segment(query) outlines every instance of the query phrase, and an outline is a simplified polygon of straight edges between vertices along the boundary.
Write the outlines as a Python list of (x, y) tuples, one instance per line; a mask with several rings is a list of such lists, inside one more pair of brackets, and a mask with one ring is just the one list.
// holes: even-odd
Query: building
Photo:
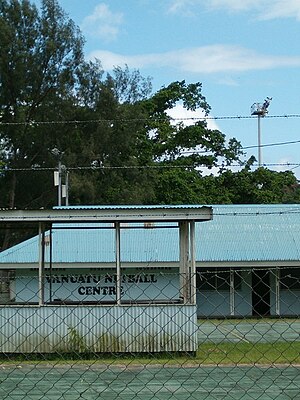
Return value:
[[(298, 316), (300, 307), (300, 205), (213, 205), (214, 219), (195, 225), (195, 252), (197, 316), (204, 317)], [(179, 268), (184, 251), (178, 244), (182, 235), (178, 229), (178, 222), (165, 219), (142, 221), (138, 218), (133, 221), (122, 222), (120, 241), (120, 277), (116, 273), (116, 250), (114, 225), (109, 221), (87, 225), (75, 223), (53, 224), (51, 230), (45, 231), (45, 265), (44, 302), (49, 304), (116, 304), (118, 295), (124, 304), (172, 304), (181, 302), (183, 282), (186, 272)], [(39, 304), (39, 293), (37, 236), (0, 253), (0, 260), (3, 271), (10, 271), (10, 284), (6, 292), (8, 302), (18, 304)], [(86, 207), (70, 207), (64, 210), (84, 210)], [(103, 210), (103, 207), (89, 207), (94, 210)], [(124, 207), (124, 210), (131, 211), (131, 207)]]
[[(198, 223), (212, 220), (212, 208), (204, 206), (128, 206), (68, 207), (51, 210), (0, 210), (0, 222), (2, 229), (10, 229), (17, 234), (19, 229), (33, 228), (38, 234), (0, 253), (1, 270), (0, 345), (1, 351), (6, 353), (86, 351), (101, 352), (159, 352), (170, 351), (196, 352), (198, 344), (197, 333), (195, 227)], [(169, 238), (176, 251), (169, 260)]]
[(299, 316), (300, 304), (300, 204), (287, 204), (285, 205), (225, 205), (213, 206), (214, 214), (213, 221), (197, 228), (196, 235), (196, 264), (198, 273), (197, 290), (198, 317), (220, 317)]

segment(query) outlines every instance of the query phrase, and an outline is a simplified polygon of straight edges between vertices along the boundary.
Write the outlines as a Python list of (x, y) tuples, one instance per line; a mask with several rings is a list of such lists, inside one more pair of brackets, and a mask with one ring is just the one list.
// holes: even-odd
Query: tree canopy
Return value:
[[(70, 204), (114, 204), (247, 203), (298, 202), (299, 192), (297, 180), (292, 172), (275, 172), (262, 168), (251, 170), (251, 162), (239, 172), (233, 172), (227, 169), (233, 163), (241, 163), (242, 144), (234, 138), (226, 138), (221, 131), (209, 129), (205, 119), (199, 120), (188, 126), (170, 117), (170, 110), (179, 104), (188, 110), (201, 110), (205, 116), (209, 115), (210, 107), (202, 91), (202, 83), (173, 82), (153, 93), (150, 78), (141, 76), (140, 71), (118, 66), (110, 73), (103, 71), (101, 60), (85, 61), (83, 51), (84, 39), (79, 29), (63, 10), (57, 0), (42, 0), (40, 9), (29, 0), (0, 0), (0, 207), (30, 208), (49, 207), (56, 205), (56, 190), (53, 184), (53, 169), (57, 168), (59, 160), (53, 154), (52, 149), (57, 148), (61, 156), (60, 161), (68, 168), (70, 179)], [(203, 166), (206, 170), (219, 169), (218, 175), (202, 174)]]

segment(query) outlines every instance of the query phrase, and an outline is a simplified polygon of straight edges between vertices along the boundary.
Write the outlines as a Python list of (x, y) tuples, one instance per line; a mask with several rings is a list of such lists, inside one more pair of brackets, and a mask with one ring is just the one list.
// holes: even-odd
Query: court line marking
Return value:
[(230, 333), (231, 334), (240, 340), (241, 340), (249, 344), (251, 343), (250, 341), (245, 338), (245, 337), (240, 334), (234, 332), (233, 330), (227, 329), (223, 326), (219, 327), (222, 333), (222, 328), (226, 333)]

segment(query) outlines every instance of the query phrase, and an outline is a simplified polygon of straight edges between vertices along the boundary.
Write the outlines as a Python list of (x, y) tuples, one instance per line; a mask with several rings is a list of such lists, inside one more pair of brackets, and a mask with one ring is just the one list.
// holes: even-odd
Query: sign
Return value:
[[(115, 302), (117, 293), (117, 276), (114, 270), (103, 269), (96, 272), (92, 269), (78, 270), (57, 270), (50, 275), (48, 270), (45, 276), (44, 286), (45, 296), (45, 302)], [(126, 301), (144, 301), (175, 300), (179, 299), (179, 274), (177, 268), (157, 268), (153, 269), (135, 268), (122, 269), (121, 280), (121, 300)], [(18, 275), (23, 271), (18, 271), (15, 283), (15, 299), (19, 302), (34, 302), (38, 301), (37, 295), (38, 291), (38, 278), (37, 274), (23, 272), (22, 276)]]

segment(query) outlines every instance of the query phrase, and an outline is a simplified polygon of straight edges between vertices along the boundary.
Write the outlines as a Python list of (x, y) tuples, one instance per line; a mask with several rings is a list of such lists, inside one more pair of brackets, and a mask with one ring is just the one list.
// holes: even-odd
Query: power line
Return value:
[[(81, 120), (67, 120), (35, 121), (11, 122), (0, 122), (0, 126), (27, 126), (50, 125), (68, 125), (91, 124), (109, 123), (126, 122), (134, 122), (157, 121), (164, 121), (164, 118), (134, 118), (130, 119), (103, 119)], [(247, 115), (245, 116), (212, 116), (190, 117), (186, 117), (182, 118), (178, 117), (175, 118), (169, 117), (171, 121), (195, 121), (214, 120), (239, 119), (237, 120), (246, 119), (255, 119), (258, 117), (251, 115)], [(286, 114), (284, 115), (267, 115), (263, 118), (275, 119), (280, 118), (300, 118), (300, 114)]]
[[(136, 170), (151, 169), (193, 169), (198, 168), (196, 169), (208, 168), (206, 169), (219, 168), (229, 169), (235, 167), (243, 168), (245, 166), (242, 164), (233, 164), (226, 166), (222, 164), (216, 164), (211, 167), (211, 166), (202, 165), (198, 166), (188, 165), (153, 165), (135, 166), (131, 165), (127, 166), (86, 166), (66, 167), (66, 170), (71, 171), (96, 171), (115, 170), (138, 169)], [(0, 169), (0, 173), (11, 172), (26, 172), (30, 171), (35, 172), (52, 171), (56, 171), (59, 169), (56, 167), (39, 167), (17, 168), (11, 168), (6, 168)], [(290, 167), (296, 168), (300, 166), (300, 162), (298, 163), (263, 163), (262, 167)], [(255, 168), (259, 166), (255, 162), (252, 166)]]
[[(285, 145), (300, 143), (300, 140), (295, 140), (297, 141), (291, 141), (281, 142), (266, 144), (262, 144), (260, 147), (271, 147)], [(245, 146), (241, 148), (243, 149), (247, 149), (256, 148), (260, 146), (257, 145), (254, 145), (250, 146)]]
[[(300, 143), (300, 140), (295, 140), (297, 141), (291, 141), (281, 142), (266, 144), (261, 145), (260, 147), (270, 147), (285, 145), (294, 144)], [(203, 154), (208, 152), (205, 150), (184, 150), (179, 153), (181, 154)], [(249, 146), (244, 146), (240, 148), (241, 150), (250, 149), (254, 148), (254, 149), (259, 147), (258, 145), (251, 145)]]

